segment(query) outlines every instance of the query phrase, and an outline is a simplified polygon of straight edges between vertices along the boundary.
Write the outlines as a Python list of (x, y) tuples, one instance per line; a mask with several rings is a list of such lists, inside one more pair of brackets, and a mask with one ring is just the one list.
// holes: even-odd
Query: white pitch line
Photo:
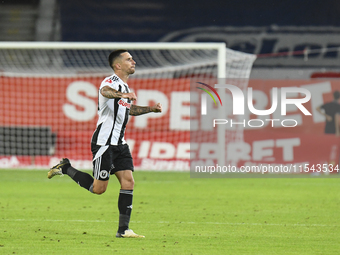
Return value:
[[(339, 225), (333, 224), (335, 225), (323, 224), (312, 224), (290, 223), (284, 223), (286, 224), (280, 223), (251, 223), (241, 222), (243, 223), (237, 222), (181, 222), (177, 222), (161, 221), (155, 222), (135, 221), (131, 221), (131, 223), (157, 224), (199, 224), (222, 225), (234, 225), (243, 226), (241, 225), (248, 226), (282, 226), (305, 227), (339, 227)], [(16, 221), (39, 222), (71, 222), (92, 223), (117, 223), (118, 221), (96, 220), (69, 220), (47, 219), (41, 220), (37, 219), (0, 219), (0, 221), (10, 221), (14, 222)]]
[[(38, 219), (1, 219), (0, 222), (1, 220), (8, 221), (20, 221), (37, 222), (79, 222), (100, 223), (111, 222), (113, 221), (99, 220), (62, 220), (54, 219), (56, 220), (50, 219), (46, 219), (42, 220)], [(118, 222), (117, 220), (116, 222)]]

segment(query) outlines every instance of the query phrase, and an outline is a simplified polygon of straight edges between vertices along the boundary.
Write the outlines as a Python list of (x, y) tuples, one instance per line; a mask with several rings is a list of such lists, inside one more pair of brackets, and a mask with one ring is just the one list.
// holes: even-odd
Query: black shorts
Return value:
[(134, 171), (133, 161), (132, 158), (131, 153), (127, 144), (121, 145), (114, 145), (100, 146), (95, 144), (91, 144), (91, 149), (93, 156), (93, 175), (95, 179), (100, 180), (109, 180), (110, 174), (113, 174), (118, 171), (125, 170), (129, 170)]

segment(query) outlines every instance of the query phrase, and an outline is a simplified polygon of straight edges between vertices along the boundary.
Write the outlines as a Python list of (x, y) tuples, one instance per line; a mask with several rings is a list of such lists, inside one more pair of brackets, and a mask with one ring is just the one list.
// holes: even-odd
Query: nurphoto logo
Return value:
[[(223, 107), (221, 99), (215, 88), (227, 89), (230, 91), (232, 99), (232, 114), (235, 115), (241, 116), (245, 114), (245, 110), (246, 102), (249, 112), (258, 116), (265, 116), (274, 113), (277, 109), (280, 101), (281, 116), (286, 116), (287, 112), (287, 105), (294, 105), (305, 115), (312, 115), (304, 106), (303, 104), (309, 102), (311, 98), (311, 94), (310, 91), (304, 88), (292, 87), (273, 88), (271, 93), (272, 103), (271, 107), (268, 109), (255, 109), (253, 102), (253, 91), (251, 87), (247, 88), (246, 94), (247, 102), (244, 93), (239, 87), (229, 84), (215, 84), (214, 87), (198, 81), (197, 83), (205, 86), (215, 93), (220, 102), (221, 106), (219, 107)], [(247, 121), (244, 119), (240, 121), (236, 122), (232, 119), (213, 119), (213, 128), (217, 125), (225, 125), (229, 123), (231, 127), (234, 125), (240, 125), (256, 128), (264, 126), (264, 120), (260, 119), (252, 119)], [(217, 103), (211, 92), (204, 88), (196, 87), (206, 92), (201, 94), (201, 115), (207, 115), (207, 93), (212, 98), (217, 107)], [(274, 122), (280, 122), (282, 127), (294, 127), (298, 125), (297, 121), (294, 119), (265, 119), (265, 121), (271, 122), (274, 128)], [(289, 98), (288, 93), (299, 93), (305, 96), (302, 98)]]
[[(208, 114), (207, 113), (207, 96), (205, 96), (208, 94), (213, 100), (216, 106), (217, 106), (217, 103), (213, 95), (206, 89), (199, 87), (195, 87), (202, 90), (207, 93), (205, 95), (203, 92), (202, 96), (201, 100), (202, 100), (201, 114), (204, 115)], [(218, 98), (221, 105), (222, 107), (222, 102), (220, 97), (216, 90), (211, 86), (207, 84), (201, 82), (197, 82), (197, 83), (205, 86), (215, 93), (215, 94)]]

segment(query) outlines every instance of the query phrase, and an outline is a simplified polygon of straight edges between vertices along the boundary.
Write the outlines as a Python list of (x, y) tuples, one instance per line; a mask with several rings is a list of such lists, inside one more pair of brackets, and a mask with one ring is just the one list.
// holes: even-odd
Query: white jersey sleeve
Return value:
[(110, 77), (106, 77), (102, 82), (99, 89), (98, 107), (99, 111), (106, 107), (109, 107), (112, 112), (114, 109), (114, 101), (115, 100), (104, 97), (101, 93), (101, 89), (106, 86), (108, 86), (118, 91), (119, 89), (119, 85), (118, 81), (113, 81), (112, 76)]

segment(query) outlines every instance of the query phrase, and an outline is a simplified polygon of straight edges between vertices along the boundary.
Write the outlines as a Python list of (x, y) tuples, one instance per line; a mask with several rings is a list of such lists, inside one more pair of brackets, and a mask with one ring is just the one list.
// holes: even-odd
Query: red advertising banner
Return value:
[[(2, 76), (0, 80), (0, 127), (10, 128), (19, 127), (48, 127), (55, 136), (55, 142), (51, 151), (47, 154), (34, 156), (3, 152), (0, 156), (0, 167), (49, 167), (59, 161), (63, 157), (69, 157), (75, 166), (81, 168), (92, 168), (90, 146), (91, 136), (96, 127), (97, 115), (97, 103), (98, 87), (104, 77), (78, 77), (68, 78), (42, 77), (38, 78), (20, 77), (8, 77)], [(337, 136), (330, 134), (324, 135), (325, 117), (316, 110), (318, 106), (333, 100), (333, 92), (340, 89), (340, 81), (332, 80), (251, 80), (248, 85), (253, 91), (253, 104), (255, 109), (269, 109), (272, 103), (272, 88), (295, 87), (304, 88), (311, 92), (311, 100), (303, 105), (312, 115), (306, 116), (296, 107), (287, 107), (287, 118), (296, 120), (297, 126), (289, 128), (283, 127), (280, 121), (264, 121), (262, 126), (254, 128), (246, 124), (243, 131), (243, 142), (236, 145), (231, 143), (227, 145), (227, 151), (230, 158), (237, 159), (238, 164), (245, 165), (268, 163), (277, 164), (297, 163), (310, 164), (319, 164), (332, 161), (338, 162), (339, 154), (338, 146), (340, 141)], [(152, 105), (158, 102), (163, 104), (163, 112), (159, 114), (149, 114), (130, 118), (125, 136), (132, 152), (136, 168), (155, 170), (189, 170), (190, 154), (197, 152), (197, 148), (190, 148), (190, 79), (129, 79), (129, 85), (137, 95), (136, 105)], [(279, 120), (283, 117), (274, 113), (266, 118)], [(263, 118), (247, 112), (249, 120)], [(298, 98), (303, 95), (297, 95), (292, 95)]]
[[(97, 117), (97, 98), (99, 86), (104, 77), (92, 78), (77, 77), (73, 78), (34, 78), (0, 77), (0, 85), (1, 89), (0, 98), (0, 127), (49, 127), (56, 136), (55, 150), (49, 155), (42, 156), (38, 155), (33, 156), (17, 155), (0, 155), (0, 167), (15, 167), (36, 165), (45, 167), (55, 163), (62, 157), (69, 157), (75, 165), (84, 168), (92, 168), (91, 160), (92, 156), (90, 148), (91, 137), (96, 127)], [(190, 146), (189, 123), (189, 109), (190, 99), (188, 87), (189, 80), (185, 79), (131, 79), (128, 84), (137, 95), (136, 105), (153, 105), (159, 102), (163, 104), (163, 113), (152, 113), (142, 116), (134, 117), (130, 116), (125, 137), (131, 149), (136, 167), (147, 169), (172, 169), (185, 170), (189, 169)]]

